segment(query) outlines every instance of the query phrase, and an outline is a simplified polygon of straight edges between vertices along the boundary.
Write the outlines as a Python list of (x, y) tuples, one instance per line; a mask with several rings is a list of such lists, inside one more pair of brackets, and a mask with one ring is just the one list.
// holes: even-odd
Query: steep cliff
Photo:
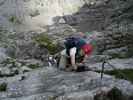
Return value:
[(74, 13), (78, 11), (85, 3), (89, 3), (88, 4), (94, 1), (96, 0), (93, 0), (57, 0), (1, 0), (0, 3), (0, 24), (2, 27), (6, 27), (8, 29), (12, 31), (13, 30), (23, 31), (30, 30), (40, 30), (44, 29), (46, 25), (50, 25), (54, 23), (52, 19), (53, 17), (57, 16), (61, 16)]
[[(132, 10), (133, 12), (133, 1), (131, 0), (75, 0), (77, 1), (71, 0), (1, 0), (0, 3), (0, 26), (5, 28), (11, 31), (24, 32), (28, 34), (29, 30), (30, 31), (44, 32), (47, 31), (47, 33), (61, 33), (62, 28), (58, 28), (57, 23), (60, 27), (61, 26), (65, 24), (69, 24), (70, 25), (78, 31), (84, 31), (82, 32), (91, 31), (97, 31), (101, 32), (103, 37), (102, 37), (98, 43), (99, 49), (99, 51), (103, 52), (106, 48), (106, 50), (114, 48), (127, 47), (127, 44), (129, 44), (128, 49), (125, 50), (128, 51), (132, 52), (132, 48), (133, 40), (132, 42), (133, 21), (132, 17), (133, 15)], [(56, 25), (51, 27), (46, 27), (49, 25), (53, 25), (51, 24), (56, 24)], [(57, 27), (53, 30), (52, 28), (56, 27), (55, 26)], [(130, 53), (127, 55), (131, 55)]]

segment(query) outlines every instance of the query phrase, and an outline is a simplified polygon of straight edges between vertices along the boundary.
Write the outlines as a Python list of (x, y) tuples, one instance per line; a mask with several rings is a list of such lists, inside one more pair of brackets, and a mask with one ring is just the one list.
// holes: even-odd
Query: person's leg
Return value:
[(61, 54), (59, 62), (59, 67), (58, 65), (59, 69), (65, 69), (66, 68), (67, 60), (66, 49), (62, 51)]

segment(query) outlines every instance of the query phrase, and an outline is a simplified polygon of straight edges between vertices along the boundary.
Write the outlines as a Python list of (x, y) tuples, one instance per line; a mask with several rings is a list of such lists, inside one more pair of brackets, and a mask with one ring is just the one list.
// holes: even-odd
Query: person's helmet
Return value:
[(88, 44), (86, 44), (81, 47), (84, 52), (86, 55), (90, 55), (92, 51), (93, 48), (92, 45)]

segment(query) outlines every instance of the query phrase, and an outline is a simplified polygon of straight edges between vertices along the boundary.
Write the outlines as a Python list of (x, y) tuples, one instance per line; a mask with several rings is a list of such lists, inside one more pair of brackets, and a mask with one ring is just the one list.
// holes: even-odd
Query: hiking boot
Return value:
[(87, 66), (83, 65), (82, 66), (78, 66), (77, 70), (75, 71), (77, 72), (81, 72), (88, 71), (92, 70)]
[(71, 71), (76, 71), (77, 70), (77, 66), (72, 67), (74, 66), (70, 66), (65, 69), (65, 70), (70, 72)]

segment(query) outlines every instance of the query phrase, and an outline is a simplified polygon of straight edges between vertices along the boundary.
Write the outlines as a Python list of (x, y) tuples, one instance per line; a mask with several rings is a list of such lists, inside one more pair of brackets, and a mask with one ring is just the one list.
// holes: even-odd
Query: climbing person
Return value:
[(70, 71), (76, 71), (78, 68), (78, 66), (83, 65), (85, 61), (91, 53), (93, 49), (92, 45), (86, 42), (85, 37), (86, 39), (86, 35), (84, 33), (80, 32), (76, 35), (78, 36), (70, 36), (67, 38), (65, 40), (64, 45), (65, 43), (65, 48), (61, 53), (61, 55), (59, 63), (59, 67), (60, 69), (64, 69)]

